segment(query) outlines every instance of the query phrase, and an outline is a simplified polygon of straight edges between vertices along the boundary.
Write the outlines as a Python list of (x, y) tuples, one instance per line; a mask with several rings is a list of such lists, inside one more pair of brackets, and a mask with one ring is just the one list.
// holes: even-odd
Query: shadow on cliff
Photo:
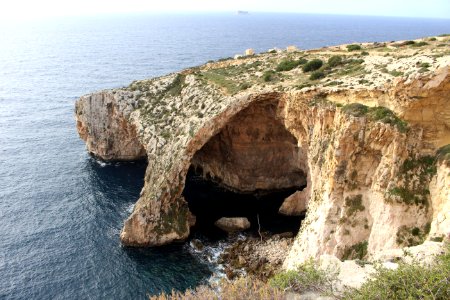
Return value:
[(259, 230), (273, 234), (291, 232), (296, 235), (305, 216), (285, 216), (277, 213), (285, 198), (297, 191), (302, 190), (305, 186), (275, 190), (260, 190), (244, 193), (232, 191), (211, 180), (205, 179), (202, 175), (195, 172), (194, 168), (190, 168), (186, 180), (186, 184), (183, 194), (189, 205), (189, 209), (196, 217), (196, 224), (192, 229), (193, 234), (201, 234), (211, 238), (222, 238), (226, 236), (226, 233), (215, 226), (214, 222), (222, 217), (245, 217), (251, 222), (250, 232), (255, 233)]

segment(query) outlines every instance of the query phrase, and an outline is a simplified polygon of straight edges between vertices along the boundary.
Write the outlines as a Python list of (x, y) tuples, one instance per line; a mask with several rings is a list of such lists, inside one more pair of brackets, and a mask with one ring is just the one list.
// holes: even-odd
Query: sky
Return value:
[(0, 19), (5, 20), (26, 20), (53, 17), (114, 14), (173, 12), (208, 12), (246, 10), (253, 12), (288, 12), (334, 14), (365, 15), (392, 16), (436, 18), (445, 18), (450, 19), (450, 0), (325, 0), (228, 0), (224, 1), (216, 0), (131, 0), (0, 0)]

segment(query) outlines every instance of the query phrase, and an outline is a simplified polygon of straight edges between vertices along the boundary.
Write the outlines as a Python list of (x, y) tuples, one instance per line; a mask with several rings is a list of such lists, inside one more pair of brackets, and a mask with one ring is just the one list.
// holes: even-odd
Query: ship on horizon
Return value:
[(238, 10), (236, 13), (236, 14), (241, 15), (248, 15), (249, 13), (249, 11)]

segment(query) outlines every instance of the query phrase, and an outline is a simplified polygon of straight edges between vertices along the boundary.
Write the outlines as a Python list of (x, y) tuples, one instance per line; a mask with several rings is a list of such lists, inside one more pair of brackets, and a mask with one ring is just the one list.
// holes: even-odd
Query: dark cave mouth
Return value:
[(290, 232), (295, 236), (298, 232), (305, 215), (295, 216), (286, 216), (279, 213), (278, 210), (286, 198), (296, 192), (304, 189), (306, 185), (288, 188), (273, 190), (258, 190), (250, 192), (242, 192), (234, 191), (209, 178), (204, 178), (201, 172), (197, 172), (192, 165), (187, 174), (183, 195), (188, 204), (190, 212), (196, 216), (196, 223), (191, 229), (191, 235), (199, 235), (214, 239), (226, 237), (228, 234), (214, 225), (215, 221), (223, 217), (246, 217), (252, 225), (246, 232), (253, 234), (258, 234), (258, 230), (269, 235)]

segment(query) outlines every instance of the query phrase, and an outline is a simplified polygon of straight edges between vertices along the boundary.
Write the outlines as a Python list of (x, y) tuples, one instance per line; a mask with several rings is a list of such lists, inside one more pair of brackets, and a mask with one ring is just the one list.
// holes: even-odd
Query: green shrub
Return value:
[(430, 45), (426, 42), (422, 41), (421, 42), (415, 43), (410, 46), (414, 47), (421, 47), (426, 45)]
[(413, 45), (417, 43), (414, 41), (406, 41), (401, 44), (403, 45)]
[(315, 71), (313, 72), (312, 72), (310, 76), (310, 80), (316, 80), (321, 79), (325, 77), (325, 74), (321, 71)]
[(365, 51), (361, 52), (361, 55), (366, 56), (370, 55), (369, 54), (369, 52)]
[(370, 108), (365, 105), (358, 103), (352, 103), (343, 106), (342, 111), (347, 114), (357, 117), (361, 117), (365, 115), (372, 121), (379, 121), (386, 124), (390, 124), (394, 126), (401, 132), (406, 132), (408, 128), (407, 123), (396, 116), (394, 112), (389, 109), (385, 107), (370, 107)]
[(450, 166), (450, 144), (446, 145), (437, 150), (436, 157), (438, 162), (444, 162), (448, 165), (446, 166)]
[(422, 68), (428, 68), (432, 66), (428, 63), (424, 62), (425, 63), (422, 63), (418, 66)]
[(302, 58), (298, 60), (282, 60), (278, 65), (276, 68), (277, 73), (278, 72), (283, 71), (289, 71), (295, 68), (300, 65), (304, 64), (308, 61), (306, 59)]
[(346, 213), (347, 217), (349, 217), (359, 211), (364, 211), (366, 206), (362, 205), (362, 195), (360, 194), (357, 195), (351, 196), (346, 197), (345, 200)]
[(329, 293), (333, 290), (332, 283), (336, 278), (336, 274), (329, 270), (325, 271), (317, 268), (313, 261), (309, 259), (309, 261), (300, 266), (295, 270), (285, 271), (276, 275), (269, 280), (269, 285), (282, 290), (300, 293), (311, 291), (323, 293)]
[(395, 70), (393, 70), (389, 72), (389, 74), (395, 77), (403, 76), (404, 74), (403, 72)]
[(432, 37), (428, 39), (430, 40), (428, 41), (434, 41), (438, 40), (434, 37)]
[(342, 57), (337, 55), (333, 56), (328, 59), (328, 66), (333, 68), (334, 67), (338, 66), (338, 65), (342, 64)]
[(397, 127), (397, 129), (401, 132), (406, 132), (407, 130), (407, 123), (396, 116), (394, 112), (393, 112), (389, 109), (385, 107), (380, 106), (378, 107), (373, 107), (369, 109), (369, 117), (374, 121), (380, 121), (387, 124), (390, 124)]
[(303, 69), (304, 72), (311, 72), (317, 70), (321, 68), (323, 64), (323, 61), (319, 59), (313, 59), (305, 64), (302, 69)]
[(240, 89), (238, 90), (245, 90), (251, 87), (252, 85), (250, 83), (246, 82), (241, 84), (240, 84), (238, 88)]
[(367, 254), (368, 241), (363, 241), (345, 249), (342, 258), (342, 260), (355, 259), (360, 259), (360, 260), (364, 259)]
[(409, 264), (401, 262), (397, 269), (393, 270), (377, 266), (375, 274), (358, 289), (350, 289), (344, 293), (342, 299), (355, 300), (378, 299), (428, 299), (445, 300), (450, 299), (450, 247), (447, 245), (446, 253), (437, 257), (435, 261), (429, 266), (423, 266), (416, 262)]
[(262, 77), (264, 82), (269, 82), (273, 80), (274, 78), (275, 73), (276, 75), (275, 71), (271, 70), (269, 70), (264, 72)]
[(349, 52), (354, 51), (360, 50), (362, 49), (360, 45), (356, 44), (350, 44), (352, 45), (347, 45), (347, 49)]
[(360, 117), (366, 115), (368, 111), (368, 107), (365, 105), (358, 103), (352, 103), (350, 104), (345, 105), (342, 107), (342, 111), (347, 114), (351, 115), (355, 117)]

